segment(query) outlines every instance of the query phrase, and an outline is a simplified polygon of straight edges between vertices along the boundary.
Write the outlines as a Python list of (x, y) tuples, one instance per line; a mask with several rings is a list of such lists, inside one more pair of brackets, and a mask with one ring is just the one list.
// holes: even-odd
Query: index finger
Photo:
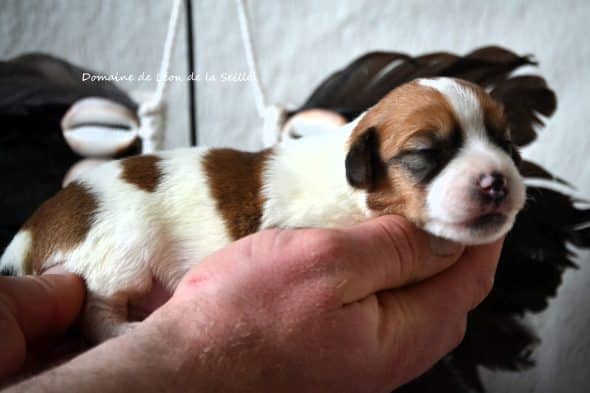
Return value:
[(84, 295), (84, 287), (81, 280), (73, 275), (46, 275), (41, 277), (0, 277), (0, 330), (2, 334), (0, 338), (0, 345), (3, 349), (0, 353), (0, 379), (13, 374), (19, 370), (25, 362), (28, 344), (36, 339), (63, 331), (71, 324), (80, 311)]
[(414, 371), (408, 375), (416, 375), (426, 370), (425, 364), (432, 365), (455, 347), (462, 341), (465, 332), (468, 312), (474, 308), (487, 296), (493, 285), (493, 279), (501, 250), (502, 240), (490, 244), (468, 248), (456, 264), (440, 274), (427, 280), (405, 288), (378, 293), (376, 297), (380, 308), (379, 331), (385, 332), (383, 348), (395, 348), (401, 346), (402, 353), (412, 353), (406, 359), (405, 366)]
[(426, 305), (436, 305), (437, 310), (446, 309), (456, 310), (465, 314), (473, 309), (484, 300), (493, 287), (494, 278), (503, 243), (503, 238), (493, 243), (478, 246), (468, 247), (456, 264), (438, 276), (409, 288), (403, 296), (407, 297), (407, 302), (421, 301)]

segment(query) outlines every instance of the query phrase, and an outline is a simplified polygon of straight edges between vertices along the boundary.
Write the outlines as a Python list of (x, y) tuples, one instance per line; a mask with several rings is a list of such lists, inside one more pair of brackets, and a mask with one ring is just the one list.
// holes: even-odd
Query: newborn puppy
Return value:
[(128, 304), (145, 296), (157, 280), (172, 292), (185, 272), (205, 257), (232, 241), (265, 228), (332, 227), (348, 225), (382, 214), (400, 214), (434, 235), (464, 244), (487, 243), (499, 238), (510, 229), (525, 200), (525, 188), (515, 164), (519, 155), (513, 148), (501, 106), (478, 86), (456, 79), (439, 78), (417, 80), (395, 89), (368, 111), (336, 131), (295, 141), (255, 153), (224, 149), (184, 149), (134, 157), (104, 164), (67, 187), (42, 205), (17, 234), (0, 260), (3, 271), (15, 274), (38, 274), (57, 264), (85, 278), (89, 290), (82, 324), (89, 339), (98, 342), (123, 333), (133, 325), (128, 320)]

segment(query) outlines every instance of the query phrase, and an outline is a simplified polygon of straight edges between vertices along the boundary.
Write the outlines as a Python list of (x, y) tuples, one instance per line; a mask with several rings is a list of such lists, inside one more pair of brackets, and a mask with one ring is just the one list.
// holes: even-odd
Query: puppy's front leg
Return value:
[(93, 343), (99, 343), (111, 338), (124, 334), (133, 328), (139, 322), (129, 322), (128, 317), (128, 294), (124, 293), (119, 293), (110, 297), (105, 297), (90, 293), (88, 293), (85, 307), (82, 317), (82, 330), (85, 337)]

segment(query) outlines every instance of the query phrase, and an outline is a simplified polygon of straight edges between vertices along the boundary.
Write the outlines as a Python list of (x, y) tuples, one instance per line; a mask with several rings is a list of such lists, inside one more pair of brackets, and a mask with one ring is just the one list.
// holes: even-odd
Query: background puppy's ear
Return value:
[(371, 127), (356, 137), (352, 142), (345, 161), (347, 179), (350, 185), (356, 188), (360, 188), (370, 190), (375, 186), (376, 180), (382, 165), (378, 149), (379, 144), (378, 135), (375, 128)]
[(541, 77), (530, 75), (520, 75), (498, 82), (490, 93), (492, 97), (503, 104), (506, 112), (508, 122), (512, 132), (512, 139), (515, 144), (520, 147), (527, 145), (536, 139), (538, 129), (544, 125), (545, 119), (553, 114), (557, 106), (557, 101), (555, 93), (546, 84), (545, 80)]

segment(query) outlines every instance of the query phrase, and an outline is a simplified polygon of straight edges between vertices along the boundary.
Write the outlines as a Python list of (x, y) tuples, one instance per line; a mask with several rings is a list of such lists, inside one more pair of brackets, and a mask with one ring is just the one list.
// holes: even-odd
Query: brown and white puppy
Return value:
[(525, 189), (515, 163), (518, 154), (513, 150), (502, 107), (476, 85), (448, 78), (418, 80), (397, 88), (357, 119), (333, 132), (289, 142), (257, 153), (240, 152), (235, 150), (198, 148), (163, 152), (104, 164), (70, 185), (40, 207), (17, 234), (2, 256), (0, 267), (18, 274), (38, 274), (58, 264), (86, 278), (89, 293), (83, 321), (90, 339), (98, 341), (123, 333), (132, 326), (127, 317), (127, 304), (150, 291), (155, 279), (172, 291), (185, 272), (206, 256), (236, 239), (266, 228), (331, 227), (347, 225), (381, 214), (401, 214), (434, 235), (465, 244), (489, 243), (507, 232), (524, 203)]

